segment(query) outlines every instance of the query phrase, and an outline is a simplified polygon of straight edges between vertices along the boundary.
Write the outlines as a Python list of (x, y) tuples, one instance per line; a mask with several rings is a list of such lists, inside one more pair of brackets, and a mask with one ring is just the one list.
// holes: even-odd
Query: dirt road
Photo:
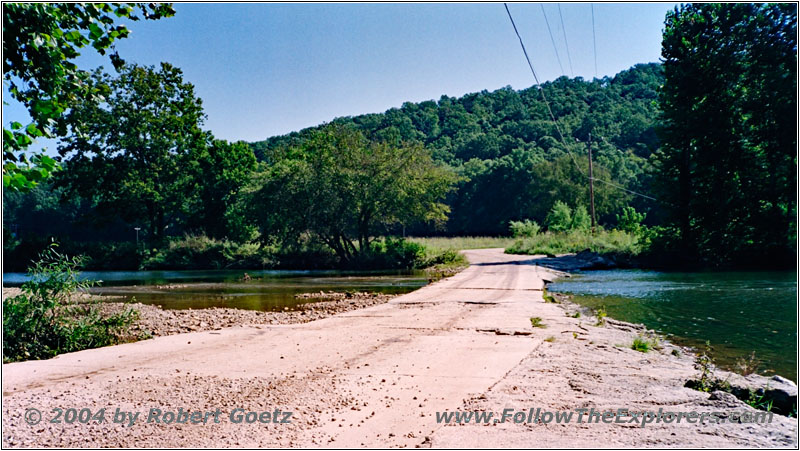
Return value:
[[(669, 406), (676, 410), (724, 407), (704, 394), (681, 387), (692, 371), (690, 359), (663, 352), (643, 354), (626, 348), (636, 331), (620, 327), (594, 327), (590, 321), (569, 317), (563, 306), (543, 302), (541, 288), (555, 273), (531, 264), (531, 257), (505, 255), (500, 248), (466, 252), (472, 265), (462, 273), (383, 304), (304, 324), (280, 326), (243, 327), (162, 337), (147, 341), (62, 355), (54, 359), (3, 365), (3, 446), (116, 446), (133, 447), (292, 446), (381, 447), (450, 446), (612, 446), (616, 444), (676, 446), (789, 446), (797, 443), (796, 424), (780, 416), (772, 425), (662, 425), (644, 430), (626, 425), (580, 425), (502, 424), (486, 426), (445, 426), (436, 422), (436, 411), (543, 407), (550, 409)], [(218, 424), (159, 424), (145, 421), (151, 410), (221, 412)], [(53, 408), (106, 409), (104, 422), (51, 423)], [(291, 423), (233, 423), (229, 415), (236, 407), (255, 412), (292, 412)], [(116, 410), (141, 413), (132, 426), (110, 422)], [(32, 426), (24, 422), (27, 408), (41, 410), (44, 421)], [(546, 328), (532, 328), (530, 317), (540, 317)]]

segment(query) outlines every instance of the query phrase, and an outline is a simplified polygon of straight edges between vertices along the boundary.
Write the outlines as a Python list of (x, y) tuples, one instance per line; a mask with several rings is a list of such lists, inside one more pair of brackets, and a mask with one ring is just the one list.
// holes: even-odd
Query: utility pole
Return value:
[(593, 176), (592, 152), (591, 145), (592, 142), (591, 137), (591, 133), (589, 133), (588, 146), (588, 160), (589, 164), (588, 169), (590, 189), (590, 202), (591, 222), (592, 233), (594, 236), (596, 227), (595, 205), (594, 201)]

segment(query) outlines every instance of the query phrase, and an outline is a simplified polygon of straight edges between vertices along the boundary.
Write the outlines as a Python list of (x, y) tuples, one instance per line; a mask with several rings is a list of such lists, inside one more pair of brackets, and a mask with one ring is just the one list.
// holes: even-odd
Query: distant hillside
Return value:
[[(417, 141), (424, 143), (436, 160), (449, 165), (464, 176), (464, 180), (449, 201), (452, 211), (446, 233), (494, 234), (507, 232), (508, 220), (531, 218), (541, 222), (555, 200), (563, 200), (572, 205), (589, 203), (585, 176), (575, 168), (575, 161), (567, 154), (537, 87), (516, 91), (507, 87), (492, 92), (484, 91), (455, 98), (443, 96), (437, 101), (409, 102), (380, 114), (335, 118), (333, 123), (354, 125), (375, 139)], [(614, 76), (592, 81), (562, 77), (541, 86), (576, 162), (583, 168), (587, 164), (585, 142), (592, 133), (596, 177), (610, 180), (638, 191), (648, 192), (648, 158), (660, 146), (654, 130), (658, 117), (657, 92), (664, 79), (660, 64), (639, 64)], [(596, 186), (598, 215), (608, 224), (625, 204), (634, 204), (638, 210), (652, 210), (652, 206), (607, 185)], [(268, 162), (286, 148), (302, 141), (312, 128), (250, 144), (258, 159)], [(423, 225), (414, 230), (419, 233), (433, 233)]]

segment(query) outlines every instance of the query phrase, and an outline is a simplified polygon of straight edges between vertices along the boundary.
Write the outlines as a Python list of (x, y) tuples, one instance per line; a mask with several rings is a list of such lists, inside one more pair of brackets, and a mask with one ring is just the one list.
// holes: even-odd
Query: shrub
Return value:
[(654, 335), (648, 336), (644, 335), (640, 335), (634, 339), (630, 349), (645, 353), (651, 350), (657, 350), (662, 349), (658, 336)]
[(583, 231), (591, 229), (591, 219), (588, 213), (586, 208), (582, 205), (578, 205), (572, 212), (572, 220), (570, 228), (572, 230), (578, 230)]
[(557, 232), (570, 230), (572, 226), (572, 212), (569, 206), (560, 200), (555, 202), (546, 218), (546, 223), (548, 227), (548, 230)]
[(646, 217), (646, 213), (638, 213), (632, 206), (627, 206), (623, 208), (622, 215), (616, 215), (617, 223), (617, 229), (634, 234), (640, 234), (643, 228), (642, 223)]
[(651, 351), (651, 344), (646, 338), (642, 337), (636, 337), (633, 341), (631, 348), (634, 350), (645, 353)]
[(406, 269), (417, 268), (425, 266), (426, 258), (425, 248), (423, 245), (405, 240), (401, 238), (387, 238), (375, 240), (371, 243), (369, 249), (361, 253), (358, 258), (354, 263), (357, 267), (375, 269)]
[(534, 221), (527, 219), (523, 221), (510, 221), (509, 226), (512, 236), (519, 238), (524, 237), (530, 237), (534, 236), (538, 234), (540, 230), (539, 224)]
[(203, 235), (185, 235), (182, 237), (170, 240), (166, 247), (146, 252), (146, 257), (141, 265), (142, 269), (221, 269), (226, 268), (249, 269), (258, 269), (275, 266), (275, 252), (256, 242), (245, 242), (241, 243), (224, 239), (219, 240)]
[(634, 256), (642, 252), (645, 245), (636, 235), (617, 230), (607, 231), (600, 229), (593, 235), (585, 231), (576, 231), (555, 233), (547, 232), (531, 237), (518, 240), (511, 246), (506, 249), (506, 253), (535, 255), (560, 254), (578, 252), (588, 249), (594, 252), (602, 254), (613, 253)]
[(77, 304), (75, 297), (79, 290), (88, 288), (93, 283), (79, 280), (77, 270), (81, 263), (81, 258), (70, 258), (58, 252), (56, 244), (52, 244), (29, 269), (31, 280), (22, 285), (22, 294), (3, 300), (3, 361), (11, 361), (48, 358), (60, 353), (76, 351), (119, 343), (128, 335), (128, 326), (137, 318), (138, 312), (129, 309), (124, 312), (104, 317), (93, 304)]

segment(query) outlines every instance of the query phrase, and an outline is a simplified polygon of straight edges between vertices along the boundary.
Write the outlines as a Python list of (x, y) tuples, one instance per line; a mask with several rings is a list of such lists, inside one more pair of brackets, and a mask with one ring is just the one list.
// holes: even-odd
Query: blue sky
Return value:
[[(130, 24), (131, 36), (116, 45), (120, 55), (128, 61), (151, 66), (165, 60), (183, 69), (185, 80), (194, 84), (208, 116), (205, 126), (221, 139), (255, 141), (326, 122), (336, 117), (383, 111), (409, 101), (420, 101), (510, 86), (520, 90), (534, 83), (502, 3), (486, 4), (177, 4), (175, 17), (152, 22), (142, 21)], [(664, 17), (675, 3), (594, 3), (597, 46), (597, 76), (613, 75), (635, 64), (658, 61)], [(562, 76), (539, 3), (511, 4), (510, 8), (541, 81), (550, 80)], [(574, 75), (590, 79), (595, 76), (590, 3), (561, 3), (561, 9)], [(557, 3), (543, 3), (565, 73), (571, 75)], [(101, 65), (113, 71), (109, 62), (88, 49), (78, 62), (86, 70)], [(23, 109), (14, 104), (3, 107), (5, 123), (27, 118)]]

